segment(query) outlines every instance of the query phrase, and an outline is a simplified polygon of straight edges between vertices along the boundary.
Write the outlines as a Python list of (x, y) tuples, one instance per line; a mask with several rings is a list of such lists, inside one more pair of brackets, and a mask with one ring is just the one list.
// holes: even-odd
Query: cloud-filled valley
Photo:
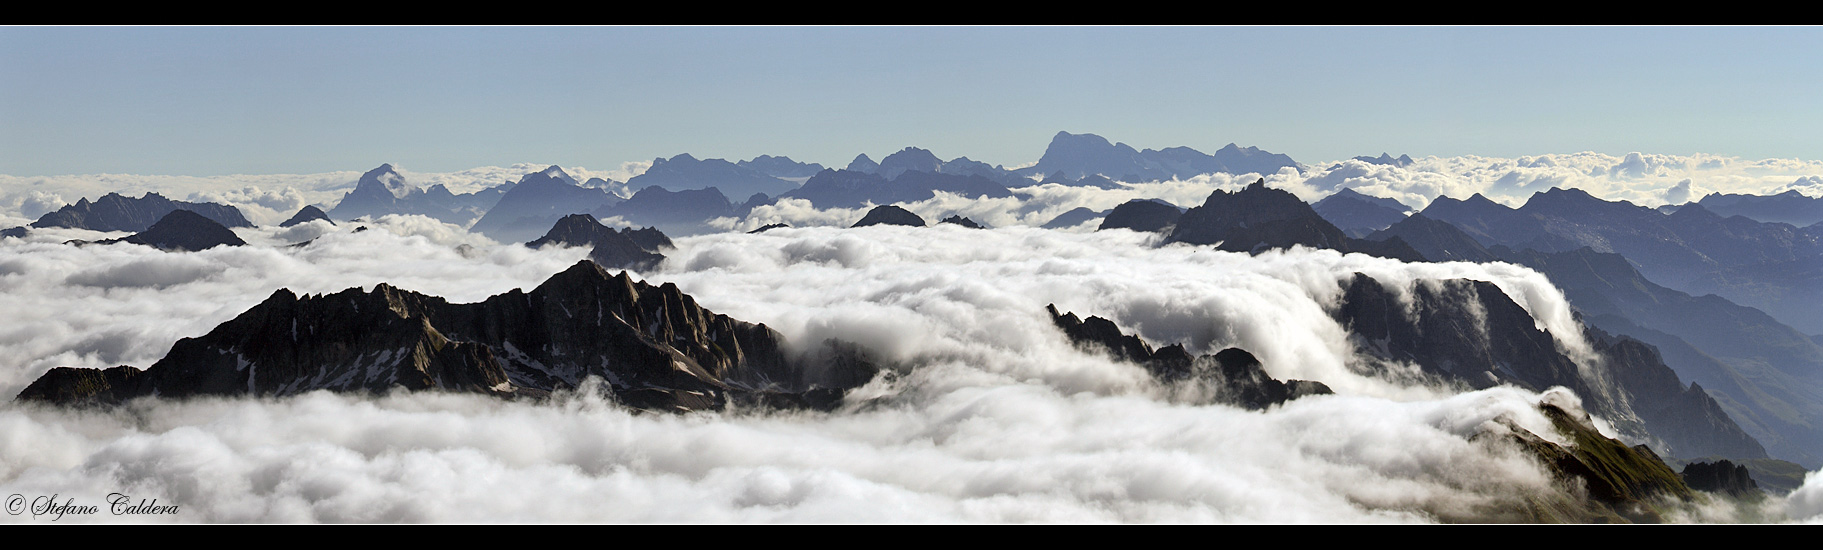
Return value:
[[(133, 519), (190, 522), (1474, 522), (1565, 521), (1588, 491), (1566, 482), (1508, 435), (1521, 431), (1570, 448), (1576, 439), (1540, 410), (1543, 403), (1580, 413), (1583, 400), (1566, 389), (1475, 388), (1375, 354), (1337, 313), (1357, 273), (1384, 284), (1407, 316), (1417, 316), (1419, 288), (1455, 279), (1490, 282), (1593, 381), (1614, 377), (1566, 291), (1540, 270), (1510, 262), (1414, 262), (1306, 246), (1234, 253), (1125, 229), (1096, 230), (1101, 216), (1058, 230), (1038, 227), (1077, 208), (1101, 212), (1144, 198), (1190, 208), (1258, 181), (1312, 203), (1345, 188), (1423, 209), (1439, 198), (1479, 194), (1512, 207), (1549, 188), (1574, 188), (1643, 206), (1680, 205), (1714, 193), (1818, 195), (1823, 162), (1689, 155), (1576, 153), (1516, 158), (1424, 157), (1403, 166), (1352, 160), (1245, 174), (1213, 173), (1099, 187), (1030, 182), (1002, 198), (941, 191), (899, 205), (928, 221), (960, 215), (991, 228), (852, 226), (870, 211), (787, 196), (704, 222), (705, 233), (672, 235), (662, 263), (631, 275), (652, 284), (671, 283), (707, 310), (778, 331), (787, 347), (807, 351), (834, 340), (858, 345), (884, 371), (828, 412), (741, 406), (682, 414), (634, 412), (593, 386), (538, 400), (437, 392), (143, 399), (115, 408), (62, 407), (19, 401), (0, 406), (0, 495), (52, 495), (98, 504), (115, 491), (181, 506), (182, 514)], [(78, 199), (157, 192), (172, 199), (233, 205), (257, 226), (232, 229), (247, 245), (177, 253), (128, 243), (83, 244), (132, 234), (59, 227), (32, 228), (24, 238), (0, 237), (0, 308), (12, 321), (0, 329), (0, 392), (12, 398), (55, 367), (148, 367), (186, 338), (198, 337), (285, 289), (305, 297), (385, 284), (465, 304), (535, 286), (593, 254), (580, 247), (529, 248), (424, 215), (396, 214), (276, 227), (306, 205), (332, 209), (363, 175), (354, 170), (310, 175), (0, 177), (0, 228), (25, 225)], [(1151, 376), (1145, 368), (1073, 343), (1046, 311), (1047, 305), (1082, 316), (1100, 316), (1153, 346), (1180, 344), (1193, 356), (1237, 347), (1253, 354), (1273, 379), (1315, 380), (1335, 391), (1250, 411)], [(1812, 474), (1784, 497), (1655, 501), (1664, 521), (1817, 521), (1823, 517), (1823, 476)], [(411, 186), (470, 193), (539, 173), (545, 166), (523, 164), (447, 173), (400, 172)], [(607, 171), (564, 168), (569, 176), (626, 182), (652, 166), (641, 161)], [(1598, 419), (1602, 435), (1652, 444)], [(105, 512), (59, 522), (116, 521)], [(640, 225), (604, 215), (609, 226)]]
[[(633, 414), (586, 392), (547, 402), (506, 402), (475, 395), (402, 394), (380, 397), (318, 393), (283, 399), (240, 398), (138, 403), (112, 413), (9, 405), (0, 492), (63, 495), (93, 502), (115, 491), (182, 504), (181, 521), (1040, 522), (1300, 522), (1517, 521), (1526, 500), (1563, 498), (1546, 471), (1512, 448), (1476, 439), (1503, 417), (1544, 434), (1554, 433), (1532, 406), (1549, 397), (1509, 388), (1455, 394), (1443, 388), (1399, 385), (1354, 372), (1345, 331), (1324, 311), (1343, 277), (1358, 270), (1388, 281), (1460, 276), (1495, 281), (1557, 334), (1574, 334), (1562, 296), (1534, 271), (1502, 265), (1415, 264), (1316, 250), (1246, 254), (1146, 245), (1149, 235), (1124, 231), (1074, 234), (1018, 227), (986, 231), (941, 227), (810, 228), (683, 237), (663, 267), (641, 277), (671, 281), (715, 311), (777, 328), (798, 345), (836, 336), (868, 345), (899, 370), (857, 391), (849, 405), (833, 413), (736, 411), (693, 415)], [(582, 249), (479, 244), (465, 257), (459, 242), (385, 219), (369, 232), (306, 228), (316, 242), (292, 249), (275, 229), (241, 230), (259, 245), (174, 254), (126, 244), (81, 247), (11, 241), (0, 252), (7, 307), (24, 321), (0, 338), (6, 358), (4, 387), (12, 394), (49, 366), (149, 365), (178, 338), (198, 335), (281, 287), (314, 294), (385, 282), (466, 302), (534, 283), (580, 258)], [(1071, 347), (1043, 312), (1050, 301), (1065, 309), (1108, 316), (1153, 342), (1183, 342), (1199, 352), (1239, 345), (1256, 353), (1274, 376), (1322, 379), (1342, 395), (1306, 398), (1263, 412), (1177, 402), (1136, 367)], [(1780, 503), (1760, 507), (1680, 510), (1673, 519), (1781, 517)]]

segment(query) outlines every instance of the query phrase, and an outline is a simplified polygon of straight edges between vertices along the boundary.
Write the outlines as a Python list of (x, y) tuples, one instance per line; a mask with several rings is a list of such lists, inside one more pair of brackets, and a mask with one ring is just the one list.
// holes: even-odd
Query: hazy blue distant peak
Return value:
[(785, 156), (760, 155), (751, 160), (735, 162), (739, 167), (757, 171), (770, 176), (784, 178), (806, 178), (811, 177), (825, 168), (821, 165), (816, 163), (803, 163), (797, 162)]
[(390, 163), (385, 163), (363, 174), (357, 183), (357, 188), (366, 187), (383, 189), (394, 197), (401, 199), (406, 198), (418, 191), (416, 187), (409, 185)]
[(1396, 158), (1392, 157), (1387, 153), (1383, 152), (1379, 157), (1357, 156), (1352, 159), (1372, 164), (1400, 167), (1405, 167), (1411, 165), (1414, 161), (1407, 155), (1403, 154)]
[(1415, 211), (1413, 208), (1395, 199), (1375, 196), (1364, 194), (1349, 188), (1344, 188), (1331, 195), (1332, 198), (1352, 199), (1362, 201), (1403, 213)]
[(667, 162), (686, 161), (693, 163), (699, 160), (688, 153), (681, 153), (669, 159), (661, 158), (654, 158), (653, 165), (656, 166)]
[(880, 169), (880, 165), (871, 159), (864, 153), (856, 156), (854, 160), (849, 163), (845, 170), (870, 174), (877, 173)]
[(913, 147), (907, 147), (886, 157), (880, 161), (879, 170), (882, 175), (890, 180), (907, 171), (916, 171), (932, 173), (940, 173), (943, 164), (941, 160), (929, 150)]
[(551, 166), (539, 173), (539, 174), (562, 181), (574, 186), (580, 186), (580, 183), (573, 177), (563, 170), (557, 165), (551, 165)]

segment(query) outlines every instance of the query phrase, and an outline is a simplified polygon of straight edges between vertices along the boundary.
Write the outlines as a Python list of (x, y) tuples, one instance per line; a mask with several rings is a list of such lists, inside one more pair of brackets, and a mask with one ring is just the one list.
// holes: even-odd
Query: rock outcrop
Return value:
[(536, 249), (548, 245), (558, 245), (578, 247), (592, 247), (589, 258), (605, 268), (644, 271), (656, 267), (664, 258), (662, 250), (673, 248), (668, 237), (654, 228), (645, 228), (638, 230), (608, 228), (590, 214), (573, 214), (559, 219), (544, 236), (527, 243), (527, 247)]
[(1053, 304), (1046, 307), (1056, 325), (1076, 344), (1085, 348), (1107, 353), (1115, 358), (1141, 365), (1159, 382), (1179, 387), (1195, 385), (1210, 390), (1193, 394), (1213, 396), (1213, 400), (1251, 409), (1262, 409), (1304, 396), (1334, 393), (1321, 382), (1299, 380), (1279, 381), (1267, 374), (1258, 360), (1250, 353), (1237, 348), (1228, 348), (1213, 355), (1193, 356), (1181, 345), (1176, 344), (1155, 350), (1137, 336), (1123, 334), (1113, 322), (1096, 316), (1081, 320), (1073, 313), (1060, 313)]
[(1746, 465), (1739, 465), (1724, 459), (1714, 462), (1695, 462), (1688, 464), (1680, 474), (1681, 478), (1693, 489), (1737, 496), (1755, 496), (1763, 494), (1758, 485), (1751, 476)]
[(555, 275), (530, 292), (515, 290), (473, 304), (458, 304), (381, 283), (368, 292), (355, 287), (335, 294), (300, 296), (281, 288), (260, 304), (202, 336), (179, 340), (165, 357), (145, 370), (54, 368), (22, 391), (18, 399), (63, 404), (110, 404), (149, 395), (171, 398), (242, 395), (283, 396), (315, 391), (384, 392), (395, 388), (479, 393), (506, 397), (547, 395), (552, 390), (578, 387), (587, 377), (600, 377), (620, 402), (641, 409), (671, 411), (719, 409), (734, 403), (819, 407), (834, 406), (844, 391), (869, 381), (876, 369), (844, 346), (830, 345), (806, 352), (790, 352), (778, 332), (707, 311), (672, 284), (652, 285), (609, 273), (587, 260)]

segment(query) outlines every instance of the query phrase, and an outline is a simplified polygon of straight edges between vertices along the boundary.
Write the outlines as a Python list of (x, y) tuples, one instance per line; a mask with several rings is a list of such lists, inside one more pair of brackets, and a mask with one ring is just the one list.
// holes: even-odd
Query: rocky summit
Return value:
[(835, 405), (844, 391), (869, 381), (877, 370), (849, 347), (832, 343), (810, 351), (787, 351), (782, 336), (768, 327), (739, 321), (703, 308), (672, 284), (654, 285), (634, 280), (624, 272), (613, 276), (586, 259), (547, 280), (529, 293), (517, 289), (473, 304), (455, 304), (381, 283), (368, 292), (355, 287), (335, 294), (299, 296), (285, 289), (203, 336), (179, 340), (167, 356), (142, 371), (127, 366), (107, 369), (56, 368), (21, 391), (20, 400), (70, 404), (111, 404), (151, 394), (169, 398), (239, 395), (284, 396), (314, 391), (385, 392), (395, 388), (479, 393), (501, 396), (544, 396), (553, 390), (578, 387), (590, 376), (603, 380), (619, 402), (638, 409), (669, 411), (720, 409), (734, 403), (823, 408)]
[(600, 223), (594, 216), (587, 214), (572, 214), (559, 219), (545, 235), (525, 244), (531, 248), (539, 248), (547, 245), (582, 246), (593, 247), (589, 257), (599, 265), (609, 268), (644, 270), (656, 267), (664, 258), (660, 250), (672, 248), (670, 239), (656, 229), (650, 227), (638, 230), (610, 228)]
[(1265, 187), (1263, 178), (1233, 194), (1217, 189), (1199, 206), (1191, 208), (1180, 216), (1166, 239), (1167, 243), (1180, 242), (1197, 245), (1213, 245), (1220, 250), (1257, 253), (1269, 249), (1288, 248), (1295, 245), (1359, 253), (1408, 261), (1424, 261), (1424, 257), (1396, 237), (1385, 241), (1372, 241), (1351, 238), (1291, 193)]

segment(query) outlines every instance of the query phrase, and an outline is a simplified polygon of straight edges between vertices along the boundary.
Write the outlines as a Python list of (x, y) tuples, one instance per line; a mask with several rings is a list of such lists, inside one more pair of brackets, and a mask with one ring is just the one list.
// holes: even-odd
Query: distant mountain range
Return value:
[(85, 199), (44, 215), (29, 226), (35, 228), (57, 227), (86, 229), (97, 231), (144, 231), (177, 209), (194, 212), (225, 227), (252, 227), (251, 223), (235, 207), (211, 203), (195, 203), (170, 200), (156, 193), (148, 193), (137, 199), (125, 197), (116, 193), (110, 193), (92, 202)]
[(543, 171), (525, 175), (504, 194), (495, 205), (477, 220), (469, 230), (503, 242), (528, 241), (539, 236), (559, 219), (572, 214), (587, 213), (601, 207), (621, 202), (621, 198), (604, 189), (580, 186), (576, 180), (557, 166), (552, 166)]
[(1722, 218), (1699, 204), (1687, 205), (1670, 214), (1622, 201), (1603, 201), (1581, 190), (1556, 188), (1534, 194), (1520, 209), (1508, 208), (1477, 194), (1464, 201), (1441, 196), (1422, 211), (1425, 217), (1450, 223), (1487, 246), (1496, 245), (1558, 253), (1587, 246), (1598, 252), (1617, 252), (1636, 264), (1645, 277), (1664, 285), (1696, 294), (1715, 293), (1738, 303), (1756, 307), (1809, 334), (1823, 333), (1823, 308), (1813, 307), (1823, 299), (1823, 238), (1817, 228), (1801, 229), (1788, 224), (1760, 222), (1743, 217)]
[(1028, 178), (1061, 173), (1066, 178), (1078, 179), (1097, 174), (1125, 182), (1140, 182), (1188, 178), (1200, 175), (1216, 173), (1270, 175), (1286, 168), (1302, 171), (1302, 167), (1288, 156), (1269, 152), (1253, 147), (1241, 147), (1232, 143), (1209, 155), (1188, 147), (1173, 147), (1160, 150), (1137, 150), (1123, 143), (1111, 143), (1106, 139), (1093, 134), (1074, 134), (1059, 132), (1053, 138), (1040, 160), (1032, 166), (1015, 172)]
[(371, 219), (391, 214), (424, 215), (444, 222), (466, 227), (494, 207), (514, 185), (506, 183), (472, 193), (456, 195), (440, 184), (423, 190), (411, 185), (389, 164), (384, 164), (361, 175), (355, 186), (326, 214), (332, 219), (347, 221), (365, 217)]

